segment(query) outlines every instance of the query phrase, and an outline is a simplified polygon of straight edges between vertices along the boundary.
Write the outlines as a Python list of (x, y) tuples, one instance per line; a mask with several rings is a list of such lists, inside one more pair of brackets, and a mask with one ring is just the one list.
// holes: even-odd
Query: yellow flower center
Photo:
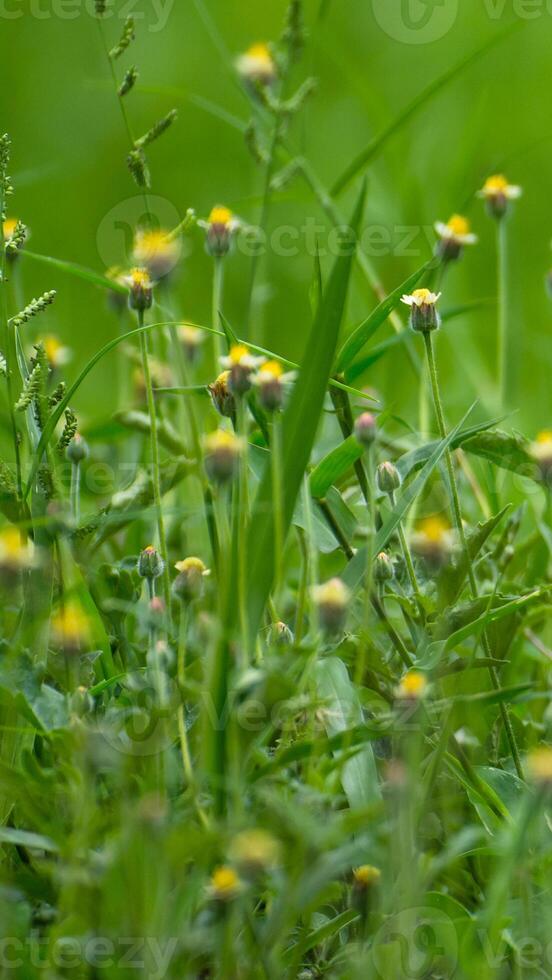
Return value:
[(370, 865), (363, 865), (353, 869), (353, 876), (356, 884), (364, 888), (368, 887), (380, 881), (381, 873), (379, 869)]
[(552, 443), (552, 430), (541, 430), (536, 437), (536, 442), (540, 444), (547, 444)]
[(52, 619), (52, 629), (58, 640), (63, 643), (77, 644), (84, 640), (88, 637), (89, 629), (89, 622), (87, 617), (82, 610), (80, 606), (74, 603), (69, 603), (58, 611)]
[(172, 255), (178, 248), (176, 241), (171, 241), (166, 231), (157, 230), (151, 231), (137, 231), (134, 247), (134, 256), (140, 261), (156, 256), (162, 256), (168, 254)]
[(5, 239), (10, 239), (15, 231), (18, 221), (19, 220), (11, 218), (4, 221), (3, 224), (3, 232)]
[(211, 211), (208, 220), (209, 224), (228, 226), (231, 222), (233, 218), (233, 214), (231, 210), (224, 206), (220, 205), (216, 205)]
[(269, 360), (263, 364), (260, 370), (261, 376), (267, 376), (265, 380), (278, 379), (282, 377), (283, 371), (282, 365), (278, 362), (274, 360)]
[(42, 343), (48, 360), (51, 364), (55, 364), (59, 353), (63, 346), (59, 340), (53, 335), (49, 335), (43, 338)]
[(240, 444), (239, 438), (232, 432), (220, 429), (208, 435), (205, 440), (205, 448), (208, 453), (214, 453), (223, 450), (228, 450), (237, 451)]
[(236, 344), (231, 347), (229, 352), (229, 356), (230, 360), (233, 365), (240, 365), (243, 359), (248, 357), (250, 352), (247, 346), (242, 344)]
[(198, 558), (192, 556), (176, 563), (174, 567), (180, 572), (183, 573), (194, 571), (204, 575), (207, 571), (205, 564)]
[(532, 777), (535, 782), (548, 782), (552, 781), (552, 748), (547, 746), (543, 746), (533, 750), (528, 757), (528, 768)]
[(451, 217), (447, 223), (447, 226), (453, 235), (460, 236), (464, 236), (470, 233), (470, 223), (465, 217), (456, 214)]
[(138, 289), (142, 288), (144, 289), (148, 289), (152, 287), (152, 283), (147, 269), (139, 267), (136, 267), (131, 270), (130, 274), (131, 288)]
[(400, 683), (399, 690), (402, 696), (413, 698), (421, 698), (427, 689), (427, 682), (426, 678), (423, 674), (416, 671), (411, 671), (403, 677)]
[(273, 65), (273, 60), (268, 45), (263, 42), (256, 42), (247, 49), (246, 54), (247, 57), (255, 60), (270, 69)]
[(450, 530), (450, 526), (444, 518), (437, 516), (432, 516), (418, 521), (417, 528), (418, 532), (425, 536), (430, 542), (438, 544), (442, 542), (445, 537)]
[(0, 535), (0, 558), (9, 561), (18, 561), (26, 555), (26, 548), (22, 543), (20, 532), (15, 528), (6, 528)]
[(216, 896), (223, 898), (229, 898), (233, 896), (239, 888), (240, 883), (239, 878), (235, 870), (228, 866), (219, 866), (213, 873), (211, 879), (211, 887)]
[(426, 304), (430, 305), (435, 303), (434, 295), (429, 289), (425, 288), (415, 289), (412, 295), (418, 305)]
[(493, 195), (502, 194), (506, 192), (509, 186), (508, 182), (504, 175), (500, 174), (490, 176), (486, 181), (483, 188), (484, 194)]

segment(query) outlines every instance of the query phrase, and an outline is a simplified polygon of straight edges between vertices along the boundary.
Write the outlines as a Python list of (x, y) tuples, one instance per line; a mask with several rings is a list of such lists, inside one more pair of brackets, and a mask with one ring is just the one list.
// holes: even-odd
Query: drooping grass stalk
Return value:
[(508, 399), (508, 375), (509, 351), (507, 288), (507, 228), (506, 217), (496, 219), (497, 239), (497, 341), (496, 346), (497, 368), (496, 372), (499, 397), (499, 407), (501, 411), (505, 409)]
[[(473, 565), (463, 523), (454, 466), (450, 449), (445, 450), (445, 460), (449, 481), (453, 514), (457, 531), (466, 560), (470, 592), (472, 599), (477, 598), (478, 592)], [(431, 331), (424, 331), (423, 334), (435, 413), (441, 438), (446, 439), (447, 434), (439, 387), (438, 378)], [(519, 778), (523, 779), (524, 775), (517, 743), (507, 708), (501, 700), (499, 707), (515, 767)], [(500, 687), (500, 680), (495, 667), (491, 663), (488, 668), (492, 685), (497, 691)], [(490, 644), (485, 630), (481, 636), (486, 657), (491, 661), (492, 655)]]
[[(162, 508), (162, 500), (159, 461), (159, 450), (156, 409), (149, 363), (148, 336), (147, 332), (140, 330), (139, 339), (150, 426), (150, 441), (152, 468), (152, 482), (161, 557), (164, 561), (163, 580), (163, 591), (169, 627), (171, 623), (170, 592), (170, 581), (167, 557), (168, 557), (166, 538)], [(138, 311), (138, 324), (141, 328), (144, 324), (144, 316), (142, 311)]]

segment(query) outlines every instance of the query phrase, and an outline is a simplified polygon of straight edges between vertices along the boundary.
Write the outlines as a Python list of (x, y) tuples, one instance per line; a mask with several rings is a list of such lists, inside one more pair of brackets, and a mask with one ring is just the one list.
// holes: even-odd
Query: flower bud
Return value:
[(61, 607), (51, 620), (51, 630), (53, 640), (65, 654), (71, 654), (79, 652), (90, 640), (90, 624), (88, 618), (78, 603), (70, 601)]
[(185, 324), (178, 328), (178, 335), (183, 347), (186, 358), (190, 364), (195, 364), (200, 354), (201, 347), (205, 340), (205, 334), (200, 328)]
[(234, 216), (231, 210), (221, 205), (216, 205), (211, 211), (207, 221), (198, 221), (198, 225), (206, 230), (206, 249), (209, 254), (216, 258), (224, 257), (229, 252), (232, 242), (233, 235), (239, 226), (239, 222)]
[(381, 877), (381, 872), (377, 867), (370, 865), (363, 865), (353, 869), (353, 874), (354, 886), (360, 891), (365, 891), (379, 884)]
[(392, 561), (386, 553), (382, 551), (376, 556), (374, 563), (374, 578), (377, 583), (384, 583), (394, 579), (394, 569)]
[(286, 623), (281, 621), (272, 624), (270, 628), (269, 637), (270, 644), (276, 646), (288, 646), (293, 644), (294, 640), (294, 635), (292, 631)]
[(283, 369), (279, 362), (272, 360), (262, 364), (256, 376), (256, 384), (258, 385), (259, 399), (262, 406), (267, 412), (274, 412), (281, 409), (283, 401), (284, 389), (282, 381), (283, 375)]
[(153, 580), (161, 576), (164, 570), (164, 562), (161, 556), (155, 547), (151, 545), (143, 549), (139, 556), (137, 566), (138, 572), (141, 577), (149, 580)]
[(327, 633), (337, 633), (344, 627), (348, 605), (351, 599), (350, 590), (340, 578), (335, 577), (324, 584), (313, 588), (313, 598), (317, 606), (321, 624)]
[(242, 447), (241, 440), (233, 433), (219, 430), (208, 435), (205, 440), (205, 467), (208, 477), (216, 483), (225, 483), (232, 479), (236, 474)]
[(415, 290), (411, 295), (405, 295), (401, 298), (401, 302), (410, 307), (411, 312), (410, 317), (410, 326), (416, 332), (426, 333), (438, 329), (440, 325), (440, 318), (436, 309), (436, 304), (440, 297), (441, 293), (436, 294), (425, 288)]
[(277, 73), (275, 63), (271, 53), (266, 43), (255, 43), (246, 50), (236, 61), (236, 67), (239, 75), (252, 87), (258, 84), (265, 85), (270, 85), (275, 81)]
[(233, 419), (235, 418), (236, 406), (234, 395), (229, 386), (230, 376), (230, 370), (224, 370), (213, 383), (207, 386), (214, 406), (221, 416)]
[(521, 187), (514, 185), (510, 185), (505, 177), (501, 174), (491, 176), (487, 179), (482, 189), (478, 192), (478, 196), (485, 200), (489, 215), (497, 220), (501, 220), (506, 214), (508, 210), (510, 201), (514, 200), (520, 197), (522, 193)]
[(231, 346), (228, 356), (221, 357), (221, 365), (229, 371), (228, 385), (231, 391), (236, 395), (244, 395), (249, 391), (252, 385), (252, 376), (255, 369), (263, 362), (264, 358), (251, 355), (248, 347), (243, 344), (235, 344)]
[(153, 284), (146, 268), (134, 268), (126, 278), (126, 282), (129, 288), (129, 304), (130, 308), (139, 312), (143, 312), (151, 308), (153, 300)]
[(436, 571), (450, 559), (454, 546), (454, 535), (447, 520), (439, 515), (434, 515), (422, 519), (418, 522), (411, 539), (411, 544), (413, 552), (424, 560), (430, 569)]
[(399, 472), (392, 462), (387, 461), (382, 463), (378, 466), (376, 476), (378, 489), (383, 493), (390, 495), (394, 493), (401, 485), (401, 480)]
[(174, 566), (179, 573), (173, 583), (172, 589), (175, 596), (183, 602), (187, 603), (202, 597), (205, 583), (204, 580), (210, 573), (202, 561), (196, 557), (189, 557), (182, 561), (178, 562)]
[(375, 416), (368, 412), (364, 412), (356, 419), (354, 427), (354, 432), (357, 439), (360, 444), (367, 447), (371, 446), (375, 441), (377, 434), (377, 425)]
[(85, 439), (77, 432), (67, 447), (66, 452), (67, 459), (73, 464), (78, 465), (89, 457), (89, 447)]
[(277, 865), (280, 852), (278, 841), (269, 833), (261, 829), (252, 829), (239, 833), (233, 840), (230, 847), (230, 856), (238, 871), (248, 878), (256, 877), (261, 873)]
[(476, 244), (477, 236), (471, 233), (469, 220), (464, 217), (456, 214), (451, 217), (447, 223), (436, 222), (435, 227), (439, 239), (435, 250), (437, 257), (446, 262), (459, 259), (465, 246)]

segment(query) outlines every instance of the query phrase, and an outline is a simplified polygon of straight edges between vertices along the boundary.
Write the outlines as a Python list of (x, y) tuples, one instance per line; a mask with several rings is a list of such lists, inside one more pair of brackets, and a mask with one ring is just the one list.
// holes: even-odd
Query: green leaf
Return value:
[[(363, 211), (365, 190), (363, 186), (350, 226), (354, 231), (352, 238), (350, 231), (344, 232), (347, 247), (340, 249), (311, 331), (301, 370), (282, 420), (282, 449), (283, 529), (286, 534), (292, 519), (298, 494), (318, 428), (346, 300), (355, 247), (356, 234)], [(265, 464), (265, 471), (256, 495), (248, 539), (248, 605), (251, 636), (256, 635), (273, 581), (275, 564), (274, 545), (275, 541), (271, 466)]]
[(371, 338), (399, 304), (402, 296), (411, 292), (424, 274), (434, 265), (435, 260), (431, 259), (390, 293), (362, 323), (358, 325), (343, 345), (338, 355), (335, 370), (337, 374), (344, 372), (352, 363), (354, 359), (362, 348)]
[(123, 284), (119, 283), (76, 263), (47, 256), (32, 252), (26, 248), (17, 253), (56, 270), (109, 290), (123, 294), (128, 294), (128, 288)]
[(345, 473), (349, 470), (365, 451), (364, 447), (356, 439), (355, 435), (351, 435), (332, 450), (318, 463), (311, 473), (309, 483), (312, 496), (317, 499), (324, 498), (330, 487)]
[[(338, 657), (327, 657), (316, 663), (315, 672), (318, 694), (325, 701), (324, 716), (324, 725), (328, 735), (334, 735), (352, 726), (361, 724), (363, 719), (362, 711), (357, 692), (350, 678), (345, 664)], [(351, 808), (367, 806), (380, 799), (381, 795), (378, 781), (377, 771), (371, 744), (367, 744), (343, 764), (341, 778), (343, 788)]]
[(495, 465), (512, 471), (523, 476), (538, 479), (538, 469), (530, 452), (528, 441), (522, 435), (506, 433), (500, 430), (496, 430), (489, 432), (482, 432), (465, 443), (465, 450), (490, 461)]
[(510, 35), (521, 24), (511, 25), (488, 40), (474, 51), (467, 55), (437, 78), (402, 110), (379, 135), (375, 136), (364, 150), (355, 157), (335, 183), (331, 190), (331, 195), (336, 196), (344, 190), (364, 168), (376, 158), (390, 139), (397, 133), (435, 96), (460, 75), (473, 63), (484, 55), (498, 43)]
[[(395, 463), (401, 477), (402, 481), (406, 481), (408, 477), (422, 466), (431, 457), (439, 443), (438, 439), (429, 443), (403, 454)], [(467, 428), (458, 433), (451, 443), (451, 450), (457, 449), (461, 447), (468, 448), (466, 444), (475, 436), (485, 431), (489, 428), (496, 424), (497, 419), (493, 419)]]
[[(453, 604), (459, 595), (468, 572), (468, 560), (464, 550), (458, 561), (451, 565), (445, 566), (438, 577), (437, 582), (439, 597), (439, 603), (441, 607)], [(467, 545), (470, 558), (473, 563), (488, 539), (510, 508), (508, 504), (499, 513), (488, 520), (480, 523), (467, 534)]]
[[(446, 451), (452, 444), (472, 410), (472, 407), (449, 434), (446, 439), (439, 442), (418, 476), (401, 494), (396, 506), (386, 520), (376, 536), (373, 547), (372, 558), (384, 549), (394, 531), (407, 512), (416, 497), (421, 491), (427, 479)], [(359, 550), (355, 556), (350, 560), (344, 571), (342, 578), (351, 589), (356, 589), (362, 581), (366, 570), (368, 556), (366, 547)]]
[(37, 849), (52, 853), (57, 853), (59, 849), (56, 843), (50, 838), (44, 835), (11, 827), (0, 827), (0, 843), (13, 845), (31, 849)]

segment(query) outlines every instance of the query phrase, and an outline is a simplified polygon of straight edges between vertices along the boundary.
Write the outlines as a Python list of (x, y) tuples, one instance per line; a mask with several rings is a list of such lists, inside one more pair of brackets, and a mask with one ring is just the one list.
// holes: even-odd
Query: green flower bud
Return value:
[(378, 466), (377, 473), (377, 485), (380, 492), (391, 495), (400, 487), (401, 479), (397, 469), (392, 462), (386, 461)]
[(164, 568), (164, 561), (155, 547), (150, 545), (143, 549), (138, 560), (137, 567), (139, 575), (143, 578), (151, 580), (158, 578), (163, 574)]

